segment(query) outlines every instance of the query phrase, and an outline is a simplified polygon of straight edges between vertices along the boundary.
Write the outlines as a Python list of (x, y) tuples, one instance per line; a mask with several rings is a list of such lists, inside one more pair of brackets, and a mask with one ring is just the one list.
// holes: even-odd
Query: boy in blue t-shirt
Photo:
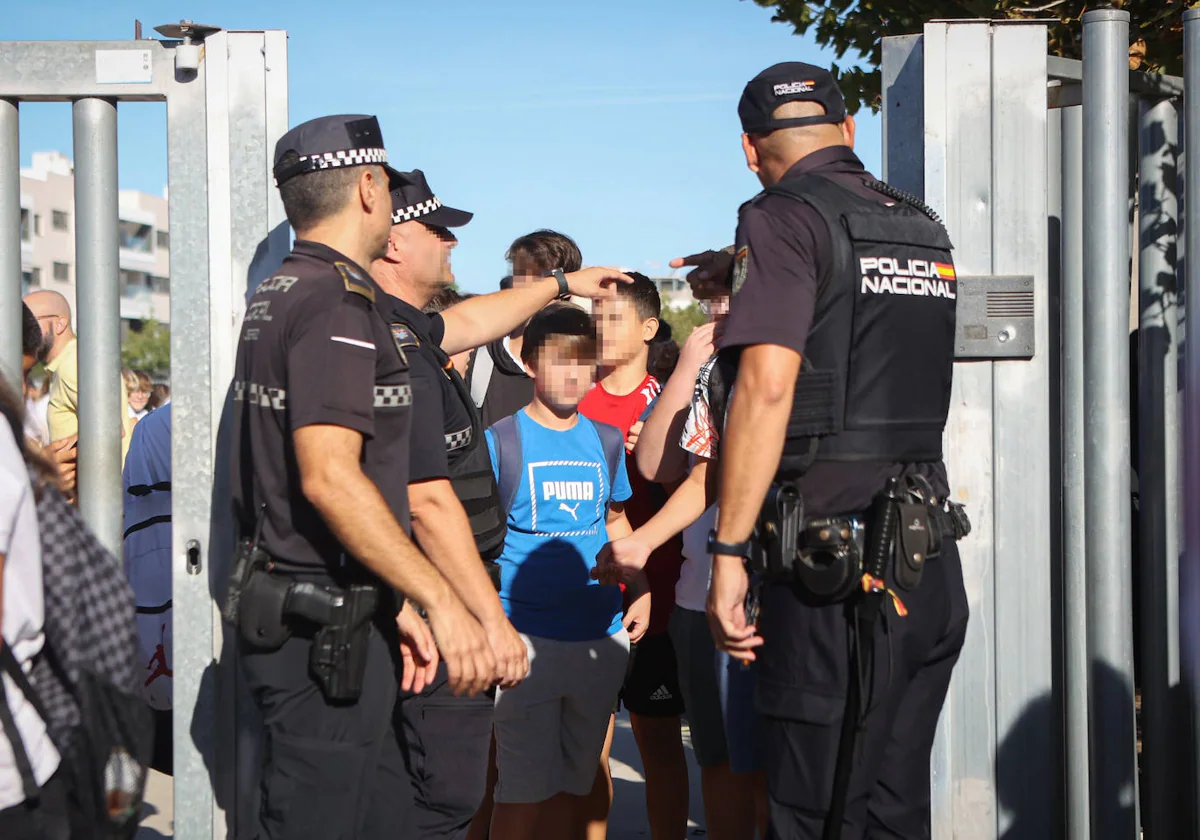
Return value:
[[(621, 505), (631, 496), (622, 446), (612, 475), (597, 425), (578, 413), (577, 406), (594, 382), (597, 341), (590, 317), (578, 307), (557, 303), (536, 314), (525, 330), (521, 357), (536, 387), (533, 401), (510, 420), (518, 425), (521, 460), (520, 478), (507, 519), (508, 533), (501, 559), (501, 603), (528, 647), (530, 675), (515, 688), (497, 691), (494, 727), (498, 776), (490, 837), (494, 840), (577, 836), (583, 829), (582, 799), (592, 788), (612, 709), (625, 675), (631, 638), (636, 641), (648, 627), (650, 600), (644, 577), (630, 584), (630, 607), (622, 620), (622, 594), (618, 586), (602, 585), (590, 577), (598, 553), (609, 541), (631, 533)], [(495, 426), (485, 434), (495, 471), (501, 476)]]

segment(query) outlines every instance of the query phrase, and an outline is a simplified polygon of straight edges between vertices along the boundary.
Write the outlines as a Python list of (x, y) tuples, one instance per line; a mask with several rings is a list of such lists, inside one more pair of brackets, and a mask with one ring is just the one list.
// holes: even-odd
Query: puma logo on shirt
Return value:
[(564, 502), (560, 502), (559, 509), (571, 514), (572, 518), (576, 521), (578, 521), (578, 517), (577, 513), (580, 503), (581, 502), (576, 502), (574, 506), (569, 506)]
[(547, 501), (556, 499), (577, 500), (591, 500), (595, 498), (595, 486), (593, 482), (587, 481), (542, 481), (543, 499)]

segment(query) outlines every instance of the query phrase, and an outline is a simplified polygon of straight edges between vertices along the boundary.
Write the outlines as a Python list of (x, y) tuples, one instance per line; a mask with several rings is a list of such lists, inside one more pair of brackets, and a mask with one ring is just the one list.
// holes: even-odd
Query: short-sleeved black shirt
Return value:
[(407, 494), (412, 393), (407, 367), (373, 301), (383, 295), (367, 272), (336, 251), (319, 243), (299, 240), (276, 274), (259, 285), (249, 303), (242, 327), (234, 375), (232, 493), (238, 525), (243, 536), (252, 532), (261, 506), (266, 505), (262, 544), (283, 570), (301, 573), (326, 571), (337, 580), (362, 574), (302, 492), (292, 433), (301, 427), (328, 424), (352, 429), (363, 434), (362, 466), (404, 528), (410, 528)]
[(456, 388), (442, 368), (441, 359), (433, 348), (439, 347), (444, 336), (444, 323), (440, 314), (429, 315), (400, 299), (385, 294), (379, 301), (380, 312), (389, 324), (399, 323), (411, 328), (418, 346), (407, 351), (414, 394), (414, 421), (410, 445), (411, 457), (410, 483), (449, 477), (449, 464), (457, 452), (470, 443), (472, 434), (471, 418)]
[[(723, 349), (772, 343), (802, 354), (812, 325), (819, 283), (832, 266), (834, 254), (829, 227), (813, 207), (785, 196), (769, 195), (741, 209), (734, 251), (744, 263), (744, 277), (732, 301), (721, 344)], [(799, 483), (807, 515), (822, 516), (862, 511), (885, 485), (888, 478), (910, 468), (897, 464), (873, 462), (817, 462)], [(873, 178), (850, 148), (837, 145), (814, 152), (795, 164), (783, 178), (788, 179), (808, 173), (819, 173), (882, 205), (894, 200), (864, 186)], [(948, 493), (944, 465), (917, 465), (914, 469), (930, 477), (937, 493)]]

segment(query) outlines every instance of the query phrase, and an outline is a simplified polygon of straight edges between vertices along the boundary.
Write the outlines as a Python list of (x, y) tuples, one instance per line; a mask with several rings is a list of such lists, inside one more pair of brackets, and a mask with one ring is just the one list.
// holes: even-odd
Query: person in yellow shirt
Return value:
[[(47, 421), (51, 442), (78, 435), (78, 364), (77, 341), (71, 325), (71, 309), (65, 297), (58, 292), (43, 290), (30, 293), (23, 300), (37, 319), (43, 333), (45, 366), (52, 376), (50, 388)], [(120, 388), (121, 402), (119, 429), (122, 437), (122, 464), (128, 450), (130, 435), (126, 434), (123, 421), (128, 415), (128, 403), (123, 383)]]

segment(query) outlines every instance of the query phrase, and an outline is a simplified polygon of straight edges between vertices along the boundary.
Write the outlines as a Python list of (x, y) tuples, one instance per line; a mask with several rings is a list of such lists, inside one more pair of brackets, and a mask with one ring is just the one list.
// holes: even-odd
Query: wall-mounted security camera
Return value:
[(167, 38), (183, 41), (175, 47), (175, 65), (177, 71), (194, 72), (199, 70), (202, 53), (202, 41), (211, 34), (220, 31), (220, 27), (197, 24), (189, 20), (183, 20), (176, 24), (170, 24), (157, 27), (155, 31)]

